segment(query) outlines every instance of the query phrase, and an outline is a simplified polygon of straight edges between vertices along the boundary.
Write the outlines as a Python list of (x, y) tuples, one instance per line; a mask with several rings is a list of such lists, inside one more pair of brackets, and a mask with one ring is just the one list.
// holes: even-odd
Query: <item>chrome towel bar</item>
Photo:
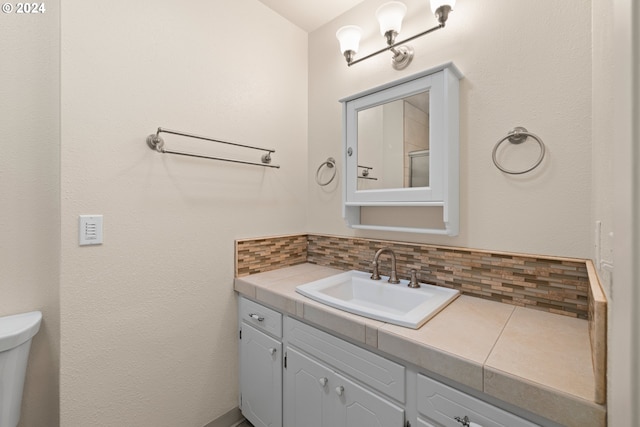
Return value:
[[(171, 130), (159, 127), (156, 133), (148, 136), (146, 140), (148, 146), (152, 149), (161, 153), (171, 154), (222, 161), (251, 165), (275, 168), (280, 168), (280, 165), (271, 165), (271, 153), (275, 153), (275, 150), (262, 148), (201, 136), (189, 133)], [(261, 157), (261, 163), (252, 162), (241, 160), (210, 156), (195, 154), (164, 149), (164, 140), (160, 137), (160, 133), (165, 133), (208, 141), (266, 152)]]
[(370, 174), (370, 170), (373, 170), (373, 167), (360, 165), (357, 165), (358, 169), (359, 168), (365, 169), (361, 172), (361, 175), (358, 175), (357, 178), (360, 179), (374, 180), (378, 180), (379, 179), (368, 175)]

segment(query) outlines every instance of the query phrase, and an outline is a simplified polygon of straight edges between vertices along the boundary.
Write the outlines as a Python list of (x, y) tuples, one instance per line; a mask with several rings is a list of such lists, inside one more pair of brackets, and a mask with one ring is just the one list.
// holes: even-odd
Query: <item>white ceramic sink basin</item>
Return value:
[(379, 280), (370, 280), (370, 273), (353, 270), (298, 286), (295, 290), (301, 294), (324, 304), (349, 312), (396, 325), (417, 329), (452, 301), (459, 295), (459, 291), (437, 286), (422, 284), (420, 288), (407, 288), (408, 281), (402, 279), (400, 284), (389, 284), (386, 276)]

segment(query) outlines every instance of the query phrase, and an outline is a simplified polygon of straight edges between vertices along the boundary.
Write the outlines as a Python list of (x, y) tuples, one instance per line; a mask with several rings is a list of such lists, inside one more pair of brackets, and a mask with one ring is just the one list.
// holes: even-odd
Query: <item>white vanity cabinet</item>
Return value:
[[(405, 427), (405, 412), (402, 406), (404, 398), (404, 367), (386, 359), (290, 318), (285, 318), (285, 334), (288, 340), (286, 349), (284, 427)], [(389, 394), (399, 399), (401, 404), (397, 404), (383, 394)]]
[(466, 425), (484, 427), (535, 427), (539, 426), (460, 391), (445, 385), (426, 376), (418, 373), (417, 389), (418, 427), (460, 427)]
[(240, 408), (245, 418), (249, 420), (255, 427), (282, 427), (282, 314), (244, 298), (239, 298), (239, 324), (240, 394), (239, 398)]
[(462, 426), (499, 427), (534, 427), (538, 425), (422, 374), (409, 364), (401, 364), (331, 334), (240, 296), (239, 301), (240, 347), (240, 408), (244, 416), (256, 427), (458, 427)]

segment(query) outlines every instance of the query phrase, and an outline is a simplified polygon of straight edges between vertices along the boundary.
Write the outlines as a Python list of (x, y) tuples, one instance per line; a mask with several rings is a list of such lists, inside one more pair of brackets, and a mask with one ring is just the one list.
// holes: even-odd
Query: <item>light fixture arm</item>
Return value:
[[(386, 47), (379, 50), (361, 58), (354, 60), (349, 61), (349, 58), (347, 57), (348, 66), (351, 66), (384, 52), (388, 51), (392, 51), (396, 56), (398, 53), (397, 48), (402, 47), (401, 45), (440, 29), (445, 27), (445, 23), (446, 17), (443, 21), (439, 16), (439, 20), (441, 20), (440, 24), (427, 30), (403, 40), (398, 42), (393, 43), (394, 35), (392, 39), (392, 43)], [(390, 38), (389, 35), (386, 35), (388, 42)], [(345, 51), (345, 57), (347, 56)]]

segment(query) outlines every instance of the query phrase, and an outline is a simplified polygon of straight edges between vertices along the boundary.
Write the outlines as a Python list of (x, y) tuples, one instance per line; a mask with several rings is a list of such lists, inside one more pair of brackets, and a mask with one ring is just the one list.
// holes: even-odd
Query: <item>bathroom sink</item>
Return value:
[(332, 307), (356, 314), (396, 325), (417, 329), (450, 303), (459, 295), (459, 291), (447, 288), (431, 285), (421, 284), (419, 288), (407, 288), (408, 281), (402, 279), (400, 284), (389, 284), (386, 276), (379, 280), (370, 280), (370, 273), (353, 270), (298, 286), (295, 291), (314, 300)]

